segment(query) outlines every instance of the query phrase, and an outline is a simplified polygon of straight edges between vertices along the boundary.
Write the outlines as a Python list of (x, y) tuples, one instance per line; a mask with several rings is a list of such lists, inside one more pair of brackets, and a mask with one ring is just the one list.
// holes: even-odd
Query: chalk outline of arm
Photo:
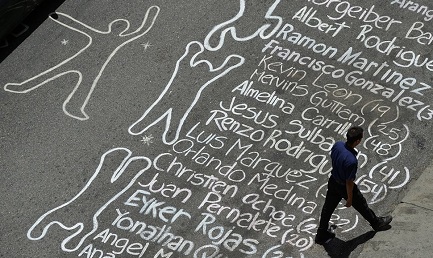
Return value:
[(233, 18), (218, 25), (212, 28), (212, 29), (206, 36), (204, 41), (204, 45), (207, 50), (214, 51), (219, 50), (224, 44), (225, 37), (226, 33), (230, 31), (230, 33), (234, 40), (242, 42), (243, 41), (247, 41), (252, 39), (258, 35), (263, 39), (267, 39), (271, 37), (276, 33), (283, 23), (283, 19), (279, 16), (275, 16), (271, 15), (278, 5), (281, 0), (275, 0), (275, 1), (268, 10), (265, 15), (265, 18), (274, 19), (278, 20), (278, 23), (272, 31), (265, 36), (264, 31), (272, 25), (266, 24), (258, 28), (256, 32), (249, 36), (245, 37), (238, 37), (236, 33), (236, 27), (229, 27), (223, 30), (221, 33), (219, 41), (216, 47), (212, 47), (209, 42), (210, 38), (219, 30), (224, 27), (234, 22), (243, 16), (245, 11), (245, 0), (239, 0), (239, 10), (237, 14)]
[(57, 11), (56, 14), (66, 17), (77, 24), (97, 33), (103, 34), (107, 34), (111, 32), (111, 25), (116, 22), (121, 21), (126, 22), (127, 26), (118, 36), (129, 36), (138, 33), (145, 25), (148, 19), (149, 13), (154, 9), (156, 9), (156, 13), (147, 29), (141, 33), (124, 42), (115, 48), (108, 57), (103, 64), (92, 84), (83, 104), (80, 108), (83, 117), (73, 115), (66, 110), (66, 106), (69, 102), (81, 84), (82, 80), (82, 73), (78, 70), (69, 70), (56, 75), (42, 82), (37, 85), (21, 91), (8, 89), (9, 86), (20, 86), (38, 78), (55, 70), (78, 56), (91, 46), (94, 40), (89, 34), (79, 29), (77, 29), (67, 24), (61, 22), (55, 19), (50, 14), (49, 18), (55, 22), (65, 27), (84, 35), (89, 39), (89, 43), (77, 53), (56, 65), (43, 72), (20, 83), (8, 83), (4, 86), (4, 90), (13, 93), (27, 93), (38, 88), (43, 85), (60, 77), (66, 74), (72, 73), (76, 73), (79, 78), (71, 93), (67, 97), (62, 106), (62, 108), (65, 114), (81, 121), (89, 119), (89, 117), (84, 110), (102, 74), (106, 67), (118, 50), (127, 44), (139, 38), (147, 33), (153, 26), (159, 14), (160, 10), (159, 6), (152, 6), (148, 8), (141, 24), (136, 30), (128, 34), (124, 34), (130, 27), (129, 21), (124, 19), (117, 19), (111, 22), (108, 26), (108, 30), (104, 31), (98, 30), (66, 14)]
[[(102, 155), (98, 166), (95, 172), (90, 179), (78, 194), (74, 196), (71, 200), (55, 208), (48, 211), (40, 217), (38, 219), (27, 232), (27, 237), (31, 240), (40, 240), (45, 236), (49, 228), (55, 224), (68, 231), (73, 230), (77, 230), (62, 241), (61, 246), (62, 250), (66, 252), (72, 252), (79, 249), (84, 241), (98, 229), (98, 217), (107, 207), (109, 205), (130, 188), (141, 175), (151, 167), (152, 161), (148, 158), (143, 156), (139, 156), (131, 158), (132, 153), (129, 149), (120, 147), (118, 148), (113, 148)], [(108, 201), (97, 210), (92, 219), (93, 223), (93, 228), (90, 232), (83, 236), (75, 248), (70, 249), (66, 247), (66, 244), (83, 230), (84, 226), (82, 222), (77, 223), (69, 228), (59, 221), (52, 221), (45, 226), (40, 236), (34, 237), (32, 236), (32, 232), (48, 215), (67, 206), (72, 203), (84, 193), (90, 186), (99, 173), (107, 155), (111, 153), (120, 150), (127, 151), (127, 155), (123, 160), (111, 177), (111, 183), (115, 182), (120, 177), (131, 162), (138, 160), (143, 160), (147, 161), (147, 166), (136, 173), (136, 174), (127, 185)]]

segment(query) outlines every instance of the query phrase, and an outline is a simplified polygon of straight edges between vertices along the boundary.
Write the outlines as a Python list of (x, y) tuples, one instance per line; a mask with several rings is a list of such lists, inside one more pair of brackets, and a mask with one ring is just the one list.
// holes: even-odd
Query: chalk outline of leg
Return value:
[[(170, 145), (177, 141), (184, 123), (190, 112), (198, 101), (203, 90), (209, 85), (218, 79), (224, 76), (232, 70), (243, 65), (245, 60), (242, 56), (236, 55), (229, 55), (219, 67), (215, 68), (213, 66), (209, 61), (204, 59), (196, 61), (196, 59), (205, 49), (202, 43), (196, 41), (192, 41), (187, 44), (184, 54), (177, 60), (174, 72), (168, 83), (158, 98), (145, 112), (141, 117), (128, 128), (128, 132), (132, 135), (140, 135), (159, 122), (166, 117), (166, 122), (162, 140), (166, 144)], [(162, 115), (153, 122), (145, 127), (144, 129), (138, 132), (133, 132), (132, 129), (144, 119), (164, 97), (167, 94), (171, 87), (173, 82), (178, 74), (179, 68), (181, 63), (189, 53), (190, 48), (193, 44), (197, 44), (200, 49), (196, 54), (194, 54), (189, 62), (190, 67), (195, 67), (200, 64), (206, 64), (209, 68), (209, 72), (216, 72), (224, 69), (231, 58), (238, 58), (239, 62), (235, 65), (231, 66), (201, 86), (197, 92), (193, 101), (187, 109), (177, 124), (176, 134), (172, 140), (167, 140), (167, 134), (170, 130), (172, 114), (173, 106), (169, 107)]]
[[(55, 208), (50, 210), (40, 217), (38, 219), (30, 228), (27, 233), (27, 237), (31, 240), (40, 240), (45, 236), (49, 228), (55, 224), (68, 231), (77, 230), (70, 235), (61, 242), (61, 249), (66, 252), (72, 252), (78, 250), (86, 239), (95, 232), (98, 230), (98, 217), (107, 207), (132, 186), (141, 175), (151, 167), (152, 161), (148, 158), (143, 156), (139, 156), (131, 158), (132, 153), (129, 149), (118, 147), (120, 148), (115, 148), (108, 151), (102, 155), (98, 166), (95, 172), (82, 190), (69, 201)], [(40, 236), (33, 237), (32, 232), (47, 216), (67, 206), (72, 203), (82, 195), (87, 190), (98, 175), (105, 161), (105, 157), (109, 154), (120, 150), (122, 151), (126, 151), (127, 154), (121, 163), (114, 172), (111, 178), (111, 183), (115, 182), (120, 177), (132, 161), (143, 160), (147, 162), (147, 166), (136, 173), (136, 174), (127, 185), (108, 201), (99, 208), (93, 216), (93, 226), (92, 230), (82, 237), (77, 246), (71, 249), (66, 247), (69, 241), (74, 238), (82, 232), (84, 228), (83, 222), (79, 222), (74, 225), (69, 227), (58, 221), (51, 221), (44, 227)]]
[(105, 34), (111, 33), (112, 25), (117, 22), (121, 21), (126, 23), (126, 28), (118, 36), (124, 37), (131, 36), (141, 31), (147, 23), (150, 12), (156, 9), (156, 15), (152, 18), (151, 23), (148, 28), (141, 33), (127, 40), (115, 48), (106, 59), (93, 82), (83, 103), (79, 110), (82, 112), (83, 117), (74, 115), (67, 111), (66, 106), (74, 95), (80, 86), (83, 78), (82, 73), (78, 70), (69, 70), (55, 75), (34, 86), (24, 90), (18, 90), (8, 89), (12, 86), (21, 86), (52, 72), (74, 59), (89, 48), (93, 42), (93, 38), (87, 33), (55, 19), (50, 14), (49, 18), (55, 22), (67, 28), (86, 36), (89, 40), (89, 43), (77, 53), (45, 71), (20, 83), (6, 83), (3, 90), (14, 93), (27, 93), (38, 88), (43, 85), (62, 76), (70, 73), (74, 73), (78, 75), (78, 80), (72, 91), (63, 103), (62, 108), (65, 114), (81, 121), (89, 119), (89, 117), (84, 110), (96, 86), (106, 67), (113, 57), (122, 47), (131, 42), (136, 40), (146, 34), (153, 26), (159, 14), (160, 10), (159, 6), (152, 6), (148, 8), (141, 24), (136, 30), (129, 33), (124, 33), (130, 29), (130, 22), (125, 19), (117, 19), (109, 23), (108, 30), (104, 31), (98, 30), (66, 14), (57, 11), (56, 14), (65, 17), (76, 24), (96, 33)]
[(283, 22), (282, 17), (278, 16), (273, 16), (272, 14), (280, 2), (282, 0), (275, 0), (275, 1), (268, 10), (265, 15), (265, 18), (278, 20), (277, 24), (273, 30), (266, 35), (265, 34), (265, 30), (272, 26), (269, 24), (265, 24), (258, 28), (256, 32), (249, 36), (245, 37), (238, 37), (236, 33), (236, 27), (229, 27), (222, 30), (219, 41), (216, 47), (212, 47), (209, 42), (211, 37), (224, 27), (231, 24), (239, 19), (244, 15), (245, 9), (245, 0), (240, 0), (239, 8), (239, 12), (233, 18), (214, 27), (206, 36), (204, 41), (204, 45), (207, 50), (214, 51), (218, 50), (224, 45), (225, 35), (229, 31), (234, 40), (239, 41), (246, 41), (250, 40), (259, 35), (263, 39), (267, 39), (273, 36), (278, 30), (281, 26)]

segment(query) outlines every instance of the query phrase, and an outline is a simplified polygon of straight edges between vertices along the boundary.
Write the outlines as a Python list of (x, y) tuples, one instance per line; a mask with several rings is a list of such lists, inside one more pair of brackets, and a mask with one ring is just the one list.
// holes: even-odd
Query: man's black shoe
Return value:
[(328, 231), (320, 232), (318, 231), (315, 238), (315, 242), (316, 244), (323, 245), (329, 243), (334, 237), (335, 239), (335, 233), (330, 232)]
[(386, 216), (384, 217), (378, 217), (378, 221), (373, 225), (372, 226), (375, 231), (381, 231), (386, 230), (390, 228), (389, 224), (390, 224), (392, 220), (392, 216)]

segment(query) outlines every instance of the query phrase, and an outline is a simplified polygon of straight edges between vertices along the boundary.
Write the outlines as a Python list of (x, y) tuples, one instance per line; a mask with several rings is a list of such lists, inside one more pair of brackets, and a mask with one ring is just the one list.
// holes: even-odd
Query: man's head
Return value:
[(353, 147), (357, 146), (361, 141), (363, 137), (363, 128), (358, 126), (354, 126), (350, 128), (349, 129), (346, 134), (347, 142), (347, 144)]

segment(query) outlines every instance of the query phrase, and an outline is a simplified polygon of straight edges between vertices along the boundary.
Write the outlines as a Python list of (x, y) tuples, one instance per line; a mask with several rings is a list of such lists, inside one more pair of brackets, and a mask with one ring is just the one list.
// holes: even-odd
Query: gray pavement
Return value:
[(393, 220), (391, 229), (383, 232), (377, 232), (373, 238), (365, 243), (359, 256), (360, 257), (396, 258), (421, 257), (429, 258), (433, 256), (433, 167), (429, 167), (425, 171), (418, 179), (417, 181), (411, 184), (405, 196), (392, 213)]

